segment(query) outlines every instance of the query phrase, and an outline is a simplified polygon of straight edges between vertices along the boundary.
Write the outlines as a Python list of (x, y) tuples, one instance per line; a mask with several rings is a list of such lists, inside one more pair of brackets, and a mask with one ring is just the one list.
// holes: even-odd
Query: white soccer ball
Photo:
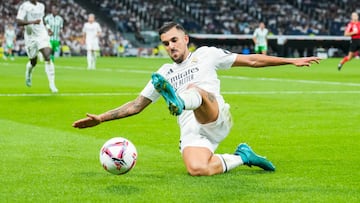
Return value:
[(135, 166), (137, 158), (137, 151), (134, 145), (128, 139), (121, 137), (116, 137), (107, 141), (102, 147), (100, 151), (100, 161), (104, 169), (109, 172), (113, 174), (118, 175), (124, 174), (128, 172)]

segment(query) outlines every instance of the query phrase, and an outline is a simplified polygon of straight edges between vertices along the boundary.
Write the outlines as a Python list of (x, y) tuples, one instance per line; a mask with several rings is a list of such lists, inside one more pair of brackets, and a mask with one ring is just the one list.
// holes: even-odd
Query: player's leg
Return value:
[(14, 57), (13, 48), (12, 46), (9, 50), (10, 59), (13, 60), (14, 60)]
[(338, 65), (338, 70), (340, 71), (342, 67), (345, 63), (349, 61), (354, 57), (354, 53), (359, 49), (360, 45), (360, 40), (352, 40), (350, 44), (349, 51), (348, 55), (343, 58)]
[(93, 52), (92, 50), (92, 62), (91, 60), (92, 64), (92, 69), (96, 69), (96, 63), (97, 57), (99, 53), (100, 48), (99, 45), (98, 41), (96, 40), (94, 40), (92, 46), (93, 50), (92, 48)]
[(96, 50), (92, 50), (92, 56), (91, 65), (91, 69), (96, 69), (96, 63), (97, 55), (97, 51)]
[(167, 103), (171, 114), (176, 115), (180, 115), (184, 110), (194, 110), (195, 117), (199, 123), (203, 124), (215, 121), (217, 119), (219, 111), (218, 104), (214, 95), (203, 90), (193, 85), (190, 85), (187, 90), (180, 95), (177, 94), (174, 89), (171, 85), (164, 77), (157, 73), (152, 74), (152, 82), (156, 90), (163, 96)]
[(193, 176), (208, 176), (223, 173), (223, 168), (222, 163), (219, 156), (214, 156), (212, 152), (208, 149), (204, 147), (186, 147), (183, 151), (182, 155), (184, 163), (189, 174)]
[(53, 63), (54, 61), (54, 56), (56, 47), (55, 46), (55, 41), (54, 40), (50, 40), (51, 50), (50, 59)]
[(342, 67), (345, 63), (349, 61), (353, 58), (354, 52), (350, 51), (347, 56), (346, 56), (342, 59), (338, 65), (338, 70), (340, 71)]
[(25, 42), (25, 47), (27, 55), (29, 59), (28, 63), (26, 64), (25, 79), (26, 86), (31, 87), (32, 85), (32, 73), (37, 63), (38, 57), (37, 59), (38, 51), (38, 50), (36, 42), (32, 39), (26, 39)]
[(92, 69), (91, 64), (92, 66), (92, 51), (88, 49), (87, 52), (87, 68), (88, 70)]
[(35, 55), (34, 58), (30, 58), (27, 64), (26, 63), (25, 79), (26, 86), (31, 87), (32, 85), (32, 74), (33, 70), (35, 67), (37, 63), (37, 55)]
[(264, 55), (268, 54), (267, 53), (267, 46), (261, 46), (261, 53)]
[(54, 93), (57, 93), (58, 91), (55, 84), (55, 68), (53, 63), (50, 58), (50, 57), (52, 50), (51, 48), (47, 46), (40, 49), (40, 51), (44, 57), (45, 63), (45, 71), (47, 75), (49, 83), (50, 90)]

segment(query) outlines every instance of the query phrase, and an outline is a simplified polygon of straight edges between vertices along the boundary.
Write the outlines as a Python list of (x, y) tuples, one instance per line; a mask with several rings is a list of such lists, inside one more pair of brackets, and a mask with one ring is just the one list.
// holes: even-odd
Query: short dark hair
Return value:
[(164, 24), (164, 25), (159, 28), (158, 32), (159, 36), (160, 36), (168, 31), (174, 27), (179, 30), (183, 31), (186, 35), (186, 29), (185, 31), (184, 27), (179, 24), (175, 22), (171, 21), (172, 22), (168, 22)]

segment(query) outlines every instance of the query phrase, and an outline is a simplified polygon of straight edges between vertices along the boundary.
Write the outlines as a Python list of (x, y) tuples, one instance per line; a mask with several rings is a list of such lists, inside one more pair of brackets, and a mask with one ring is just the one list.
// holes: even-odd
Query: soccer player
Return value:
[(351, 38), (349, 50), (348, 55), (343, 58), (338, 65), (338, 70), (340, 71), (343, 65), (347, 62), (351, 60), (354, 56), (354, 54), (355, 52), (360, 50), (360, 24), (358, 14), (355, 12), (354, 11), (351, 15), (351, 22), (349, 22), (344, 32), (345, 37), (346, 36), (350, 36)]
[(260, 22), (259, 27), (255, 29), (255, 30), (253, 34), (253, 41), (255, 45), (255, 53), (260, 53), (266, 55), (268, 49), (267, 42), (268, 29), (266, 27), (265, 29), (265, 24), (262, 22)]
[(159, 36), (174, 64), (165, 64), (155, 73), (136, 99), (114, 109), (98, 115), (87, 113), (87, 117), (74, 122), (72, 127), (83, 128), (95, 126), (103, 122), (128, 117), (139, 113), (162, 96), (166, 101), (171, 114), (176, 115), (180, 129), (180, 150), (189, 175), (197, 176), (207, 176), (224, 173), (240, 165), (257, 166), (268, 171), (274, 171), (275, 167), (272, 163), (263, 157), (258, 155), (245, 143), (239, 144), (233, 154), (214, 154), (219, 144), (229, 134), (232, 123), (229, 109), (230, 105), (226, 103), (220, 92), (220, 83), (216, 71), (222, 69), (229, 69), (233, 67), (247, 66), (256, 68), (260, 67), (290, 64), (297, 66), (309, 66), (313, 63), (318, 63), (320, 58), (316, 57), (296, 58), (282, 58), (258, 54), (246, 55), (232, 53), (219, 48), (202, 46), (191, 53), (188, 48), (189, 38), (182, 26), (171, 21), (159, 28)]
[(60, 34), (62, 30), (63, 26), (63, 19), (59, 14), (58, 16), (58, 11), (56, 7), (54, 6), (53, 5), (51, 13), (44, 18), (44, 22), (46, 26), (50, 32), (50, 41), (52, 52), (50, 57), (53, 62), (54, 62), (55, 54), (57, 52), (60, 50)]
[(51, 92), (55, 93), (59, 92), (55, 85), (55, 69), (54, 65), (50, 59), (51, 50), (50, 45), (50, 41), (48, 31), (45, 26), (43, 22), (43, 18), (45, 14), (45, 8), (44, 4), (39, 2), (35, 0), (30, 0), (22, 3), (19, 8), (16, 19), (17, 25), (25, 27), (24, 33), (25, 47), (27, 54), (30, 60), (26, 65), (26, 71), (25, 75), (26, 79), (26, 85), (31, 88), (32, 82), (32, 72), (35, 67), (37, 63), (37, 56), (40, 51), (43, 56), (45, 61), (45, 71), (47, 75), (49, 81), (49, 85)]
[(14, 27), (10, 22), (5, 29), (4, 37), (6, 53), (4, 54), (4, 58), (6, 61), (7, 57), (10, 57), (11, 60), (14, 60), (14, 56), (13, 51), (16, 41), (16, 35)]
[(97, 53), (99, 50), (99, 38), (101, 35), (101, 28), (98, 22), (95, 21), (95, 16), (94, 14), (90, 14), (88, 18), (88, 22), (85, 23), (83, 27), (83, 40), (86, 44), (87, 54), (87, 61), (88, 65), (87, 69), (96, 69), (96, 59)]

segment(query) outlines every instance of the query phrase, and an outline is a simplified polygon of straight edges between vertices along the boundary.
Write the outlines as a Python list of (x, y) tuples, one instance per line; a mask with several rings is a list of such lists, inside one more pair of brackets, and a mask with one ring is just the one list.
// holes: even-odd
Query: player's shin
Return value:
[(347, 62), (348, 60), (349, 62), (349, 57), (347, 56), (345, 56), (341, 61), (340, 63), (343, 64)]
[(94, 51), (92, 53), (92, 58), (91, 65), (92, 69), (96, 69), (96, 65), (97, 53), (98, 52)]
[(93, 56), (91, 51), (89, 49), (87, 52), (87, 62), (88, 66), (87, 69), (91, 69), (92, 61), (92, 56)]
[(243, 164), (243, 160), (238, 156), (231, 154), (215, 154), (215, 156), (216, 156), (221, 160), (223, 168), (223, 173), (224, 173), (233, 169)]

